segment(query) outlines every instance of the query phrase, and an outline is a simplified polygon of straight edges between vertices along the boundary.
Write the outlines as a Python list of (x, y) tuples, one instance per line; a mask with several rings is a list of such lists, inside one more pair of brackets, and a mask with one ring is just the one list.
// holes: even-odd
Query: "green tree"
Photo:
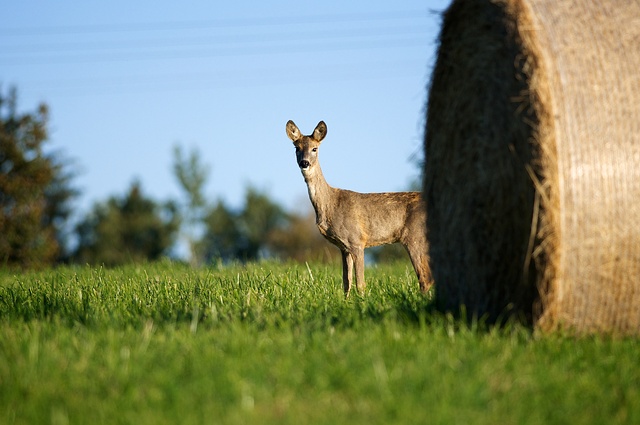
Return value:
[(174, 243), (180, 222), (176, 204), (169, 202), (161, 205), (143, 195), (139, 183), (134, 182), (124, 197), (111, 197), (106, 203), (94, 205), (92, 212), (77, 226), (78, 246), (74, 259), (78, 262), (112, 266), (126, 263), (156, 260), (167, 253)]
[(48, 107), (44, 104), (40, 104), (35, 113), (17, 114), (17, 93), (14, 87), (7, 96), (0, 94), (0, 262), (7, 265), (27, 267), (48, 265), (60, 259), (64, 253), (64, 237), (63, 230), (70, 215), (70, 202), (79, 193), (69, 185), (73, 174), (68, 171), (68, 165), (59, 160), (57, 155), (44, 153), (44, 146), (48, 139), (47, 125), (48, 121)]
[(394, 243), (396, 244), (383, 245), (371, 248), (369, 251), (370, 258), (377, 263), (386, 263), (400, 261), (405, 261), (409, 263), (410, 259), (406, 250), (400, 243)]
[(233, 211), (220, 201), (211, 209), (205, 220), (206, 231), (202, 240), (202, 249), (208, 262), (218, 259), (225, 261), (233, 260), (252, 261), (261, 258), (269, 257), (273, 255), (270, 243), (273, 232), (286, 226), (288, 216), (282, 207), (270, 199), (267, 194), (250, 187), (246, 190), (244, 207), (238, 211)]
[(271, 233), (269, 240), (269, 246), (274, 256), (284, 260), (292, 260), (300, 262), (310, 261), (337, 262), (341, 261), (341, 255), (339, 250), (322, 236), (317, 228), (315, 212), (311, 210), (304, 214), (289, 214), (287, 222), (284, 227), (280, 227)]
[(238, 217), (236, 213), (226, 206), (223, 201), (218, 201), (205, 218), (206, 231), (200, 243), (200, 249), (203, 254), (205, 261), (210, 262), (217, 260), (221, 260), (227, 262), (241, 258), (241, 241), (243, 237), (239, 228)]
[(204, 164), (200, 161), (201, 156), (197, 150), (192, 150), (188, 157), (185, 157), (181, 147), (176, 144), (173, 151), (174, 162), (173, 170), (180, 186), (184, 193), (186, 200), (181, 209), (184, 220), (184, 233), (190, 252), (190, 261), (192, 265), (199, 265), (203, 259), (204, 255), (201, 249), (202, 245), (199, 240), (203, 232), (202, 227), (208, 206), (203, 193), (205, 184), (209, 174), (209, 167)]
[(266, 193), (258, 191), (255, 188), (249, 187), (246, 192), (244, 209), (239, 216), (239, 226), (243, 239), (243, 244), (241, 253), (241, 257), (246, 260), (254, 260), (263, 257), (268, 257), (272, 255), (270, 244), (272, 233), (286, 225), (288, 217), (283, 208), (275, 202), (270, 199)]

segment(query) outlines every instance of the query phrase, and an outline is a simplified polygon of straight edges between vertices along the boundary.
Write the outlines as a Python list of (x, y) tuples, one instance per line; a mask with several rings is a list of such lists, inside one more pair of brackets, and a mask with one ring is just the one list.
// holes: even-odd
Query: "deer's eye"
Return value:
[(313, 152), (317, 152), (317, 148), (313, 148), (312, 150)]

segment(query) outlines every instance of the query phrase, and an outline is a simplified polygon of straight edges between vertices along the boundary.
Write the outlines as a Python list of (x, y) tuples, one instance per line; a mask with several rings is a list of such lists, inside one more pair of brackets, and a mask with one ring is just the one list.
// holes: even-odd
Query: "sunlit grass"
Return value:
[(541, 337), (516, 324), (500, 329), (460, 322), (432, 311), (430, 299), (422, 295), (409, 264), (367, 268), (368, 292), (344, 300), (338, 266), (267, 263), (194, 270), (179, 264), (161, 263), (113, 269), (74, 267), (22, 274), (0, 273), (0, 423), (365, 423), (638, 423), (640, 410), (640, 351), (636, 339), (575, 339), (554, 335)]

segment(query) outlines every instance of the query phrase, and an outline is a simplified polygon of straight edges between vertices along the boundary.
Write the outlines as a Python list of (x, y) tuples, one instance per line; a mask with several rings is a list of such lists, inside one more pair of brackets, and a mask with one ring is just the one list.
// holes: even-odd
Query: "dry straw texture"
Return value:
[(625, 0), (592, 1), (574, 0), (504, 0), (498, 1), (456, 0), (444, 14), (438, 55), (430, 87), (425, 138), (425, 196), (428, 207), (428, 231), (437, 302), (441, 309), (457, 311), (464, 305), (468, 313), (496, 320), (517, 313), (546, 330), (561, 326), (583, 334), (593, 332), (640, 334), (640, 2)]

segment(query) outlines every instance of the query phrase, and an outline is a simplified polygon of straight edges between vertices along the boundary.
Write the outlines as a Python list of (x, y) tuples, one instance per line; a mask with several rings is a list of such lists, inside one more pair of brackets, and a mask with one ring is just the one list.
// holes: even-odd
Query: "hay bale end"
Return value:
[(427, 228), (438, 307), (455, 313), (464, 305), (468, 313), (495, 321), (516, 315), (545, 330), (563, 327), (582, 333), (594, 332), (640, 334), (640, 3), (617, 0), (602, 2), (535, 0), (455, 0), (444, 14), (437, 58), (429, 89), (425, 137), (424, 194), (428, 208)]

